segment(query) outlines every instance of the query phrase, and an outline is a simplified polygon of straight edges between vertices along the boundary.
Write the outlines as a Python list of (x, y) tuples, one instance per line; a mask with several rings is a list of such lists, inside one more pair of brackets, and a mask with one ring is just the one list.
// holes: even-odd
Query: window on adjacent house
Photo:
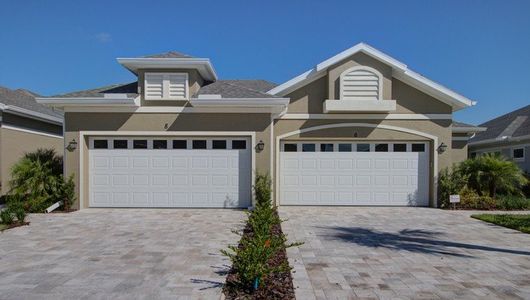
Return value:
[(364, 66), (356, 66), (343, 72), (340, 77), (340, 99), (345, 100), (382, 100), (382, 76), (380, 72), (372, 68)]
[(108, 147), (108, 141), (106, 140), (94, 140), (94, 149), (107, 149)]
[(523, 159), (525, 154), (524, 152), (524, 148), (517, 148), (513, 149), (513, 158), (516, 159)]
[(291, 143), (288, 143), (284, 144), (284, 152), (297, 152), (297, 144)]
[(184, 100), (188, 99), (188, 77), (187, 73), (145, 73), (145, 79), (144, 83), (145, 97), (146, 100)]
[(153, 149), (167, 149), (167, 140), (153, 140)]
[(477, 157), (477, 153), (475, 152), (471, 152), (470, 154), (470, 158), (474, 158)]

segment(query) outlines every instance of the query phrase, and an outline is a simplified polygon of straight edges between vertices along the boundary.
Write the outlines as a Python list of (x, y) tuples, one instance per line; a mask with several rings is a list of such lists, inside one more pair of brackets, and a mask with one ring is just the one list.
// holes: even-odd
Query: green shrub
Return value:
[(496, 201), (492, 198), (488, 196), (482, 196), (477, 193), (472, 189), (466, 187), (459, 193), (460, 197), (460, 202), (458, 205), (460, 208), (469, 209), (488, 210), (496, 208)]
[(507, 210), (521, 210), (530, 209), (530, 199), (527, 199), (523, 197), (510, 195), (505, 195), (507, 196), (502, 196), (497, 198), (497, 208)]
[(460, 190), (464, 187), (466, 183), (466, 179), (460, 172), (456, 171), (454, 165), (452, 169), (446, 168), (441, 171), (439, 175), (438, 184), (438, 192), (439, 206), (442, 208), (446, 208), (450, 206), (449, 199), (450, 195), (458, 194)]
[(254, 188), (255, 193), (256, 203), (258, 205), (264, 204), (268, 205), (269, 202), (270, 204), (271, 198), (271, 180), (269, 175), (267, 174), (262, 174), (258, 173), (256, 176)]
[(0, 219), (1, 223), (8, 225), (12, 224), (14, 221), (14, 217), (12, 213), (9, 209), (6, 209), (0, 212)]
[(25, 212), (24, 208), (21, 207), (14, 210), (13, 209), (13, 214), (15, 215), (17, 219), (20, 223), (24, 223), (25, 222), (26, 214), (26, 210)]

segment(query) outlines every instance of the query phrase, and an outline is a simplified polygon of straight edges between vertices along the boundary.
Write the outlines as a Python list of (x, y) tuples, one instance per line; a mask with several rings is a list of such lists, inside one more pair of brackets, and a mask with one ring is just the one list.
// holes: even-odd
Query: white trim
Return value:
[[(84, 199), (84, 166), (84, 158), (85, 136), (112, 136), (116, 137), (123, 136), (142, 136), (146, 137), (161, 136), (184, 136), (188, 137), (201, 136), (241, 136), (250, 137), (251, 142), (250, 149), (252, 158), (251, 159), (251, 184), (253, 185), (255, 181), (256, 161), (256, 154), (255, 150), (256, 142), (256, 132), (250, 131), (170, 131), (79, 131), (79, 140), (78, 144), (79, 150), (79, 208), (83, 209), (84, 202), (88, 199)], [(255, 202), (254, 193), (251, 193), (252, 197), (251, 201), (253, 206)], [(86, 145), (87, 149), (91, 145)]]
[(323, 109), (324, 113), (358, 112), (388, 112), (396, 110), (396, 100), (346, 100), (340, 99), (342, 100), (325, 100), (323, 104)]
[[(378, 94), (378, 99), (376, 100), (382, 100), (383, 98), (383, 75), (377, 70), (373, 68), (366, 66), (356, 66), (349, 68), (341, 73), (339, 83), (339, 94), (340, 100), (346, 100), (344, 97), (344, 77), (348, 74), (355, 71), (367, 71), (373, 73), (378, 78), (377, 82)], [(347, 99), (350, 100), (357, 100), (355, 99)]]
[(452, 106), (454, 111), (467, 107), (475, 105), (477, 103), (439, 84), (424, 77), (417, 73), (412, 71), (404, 64), (398, 61), (376, 49), (364, 43), (360, 43), (320, 63), (313, 68), (278, 86), (268, 91), (269, 94), (278, 95), (285, 95), (299, 87), (318, 77), (325, 76), (327, 68), (358, 52), (362, 52), (392, 67), (393, 69), (393, 76), (446, 103)]
[(510, 145), (504, 145), (492, 146), (484, 148), (481, 148), (470, 150), (470, 152), (475, 152), (480, 154), (490, 152), (501, 151), (507, 149), (517, 148), (526, 147), (530, 147), (530, 143), (525, 143), (523, 144), (519, 144), (514, 146)]
[(53, 134), (29, 129), (12, 126), (3, 124), (1, 126), (2, 129), (7, 129), (17, 131), (34, 134), (50, 137), (63, 139), (63, 136)]
[(29, 118), (54, 124), (59, 125), (63, 124), (64, 118), (57, 116), (53, 116), (38, 112), (37, 112), (16, 106), (0, 103), (0, 110), (16, 115)]
[(452, 140), (455, 141), (467, 141), (471, 138), (469, 137), (452, 137)]
[(84, 97), (54, 98), (40, 98), (36, 98), (37, 103), (53, 106), (135, 106), (135, 98), (114, 98), (92, 97)]
[(485, 127), (480, 127), (476, 126), (470, 127), (454, 127), (453, 125), (452, 130), (452, 132), (455, 133), (467, 133), (471, 132), (473, 133), (486, 131), (488, 129)]
[(374, 119), (397, 120), (451, 120), (453, 115), (449, 114), (381, 114), (383, 113), (377, 114), (315, 114), (293, 113), (288, 113), (280, 117), (280, 119), (303, 119), (301, 120), (310, 119)]
[(433, 155), (433, 165), (432, 169), (433, 173), (433, 182), (432, 191), (429, 191), (429, 195), (433, 194), (433, 203), (431, 204), (437, 205), (437, 189), (438, 167), (438, 156), (436, 152), (438, 145), (438, 137), (430, 134), (410, 129), (394, 126), (378, 124), (362, 123), (336, 123), (332, 124), (322, 125), (300, 129), (283, 134), (276, 137), (275, 144), (276, 149), (275, 154), (276, 158), (275, 181), (276, 190), (275, 194), (275, 198), (277, 201), (277, 205), (282, 205), (279, 202), (279, 167), (280, 143), (282, 139), (298, 134), (325, 129), (351, 127), (362, 127), (384, 129), (398, 131), (413, 134), (427, 138), (433, 141), (433, 146), (431, 150)]
[(217, 75), (214, 68), (209, 59), (205, 58), (117, 58), (118, 63), (137, 75), (138, 69), (197, 69), (203, 78), (210, 81), (217, 81)]

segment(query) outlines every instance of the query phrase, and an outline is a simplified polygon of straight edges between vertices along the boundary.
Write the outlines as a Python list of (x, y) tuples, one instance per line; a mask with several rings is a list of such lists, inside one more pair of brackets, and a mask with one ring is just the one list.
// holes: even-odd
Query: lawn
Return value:
[(530, 233), (530, 215), (528, 214), (484, 214), (480, 214), (476, 215), (472, 215), (471, 217), (487, 222), (513, 229), (526, 233)]

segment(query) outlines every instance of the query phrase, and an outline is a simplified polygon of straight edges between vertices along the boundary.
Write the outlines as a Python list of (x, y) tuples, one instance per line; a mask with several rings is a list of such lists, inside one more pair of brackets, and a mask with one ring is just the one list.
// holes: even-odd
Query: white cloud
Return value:
[(101, 43), (107, 43), (112, 41), (112, 37), (109, 33), (103, 32), (96, 34), (95, 37), (96, 40)]

